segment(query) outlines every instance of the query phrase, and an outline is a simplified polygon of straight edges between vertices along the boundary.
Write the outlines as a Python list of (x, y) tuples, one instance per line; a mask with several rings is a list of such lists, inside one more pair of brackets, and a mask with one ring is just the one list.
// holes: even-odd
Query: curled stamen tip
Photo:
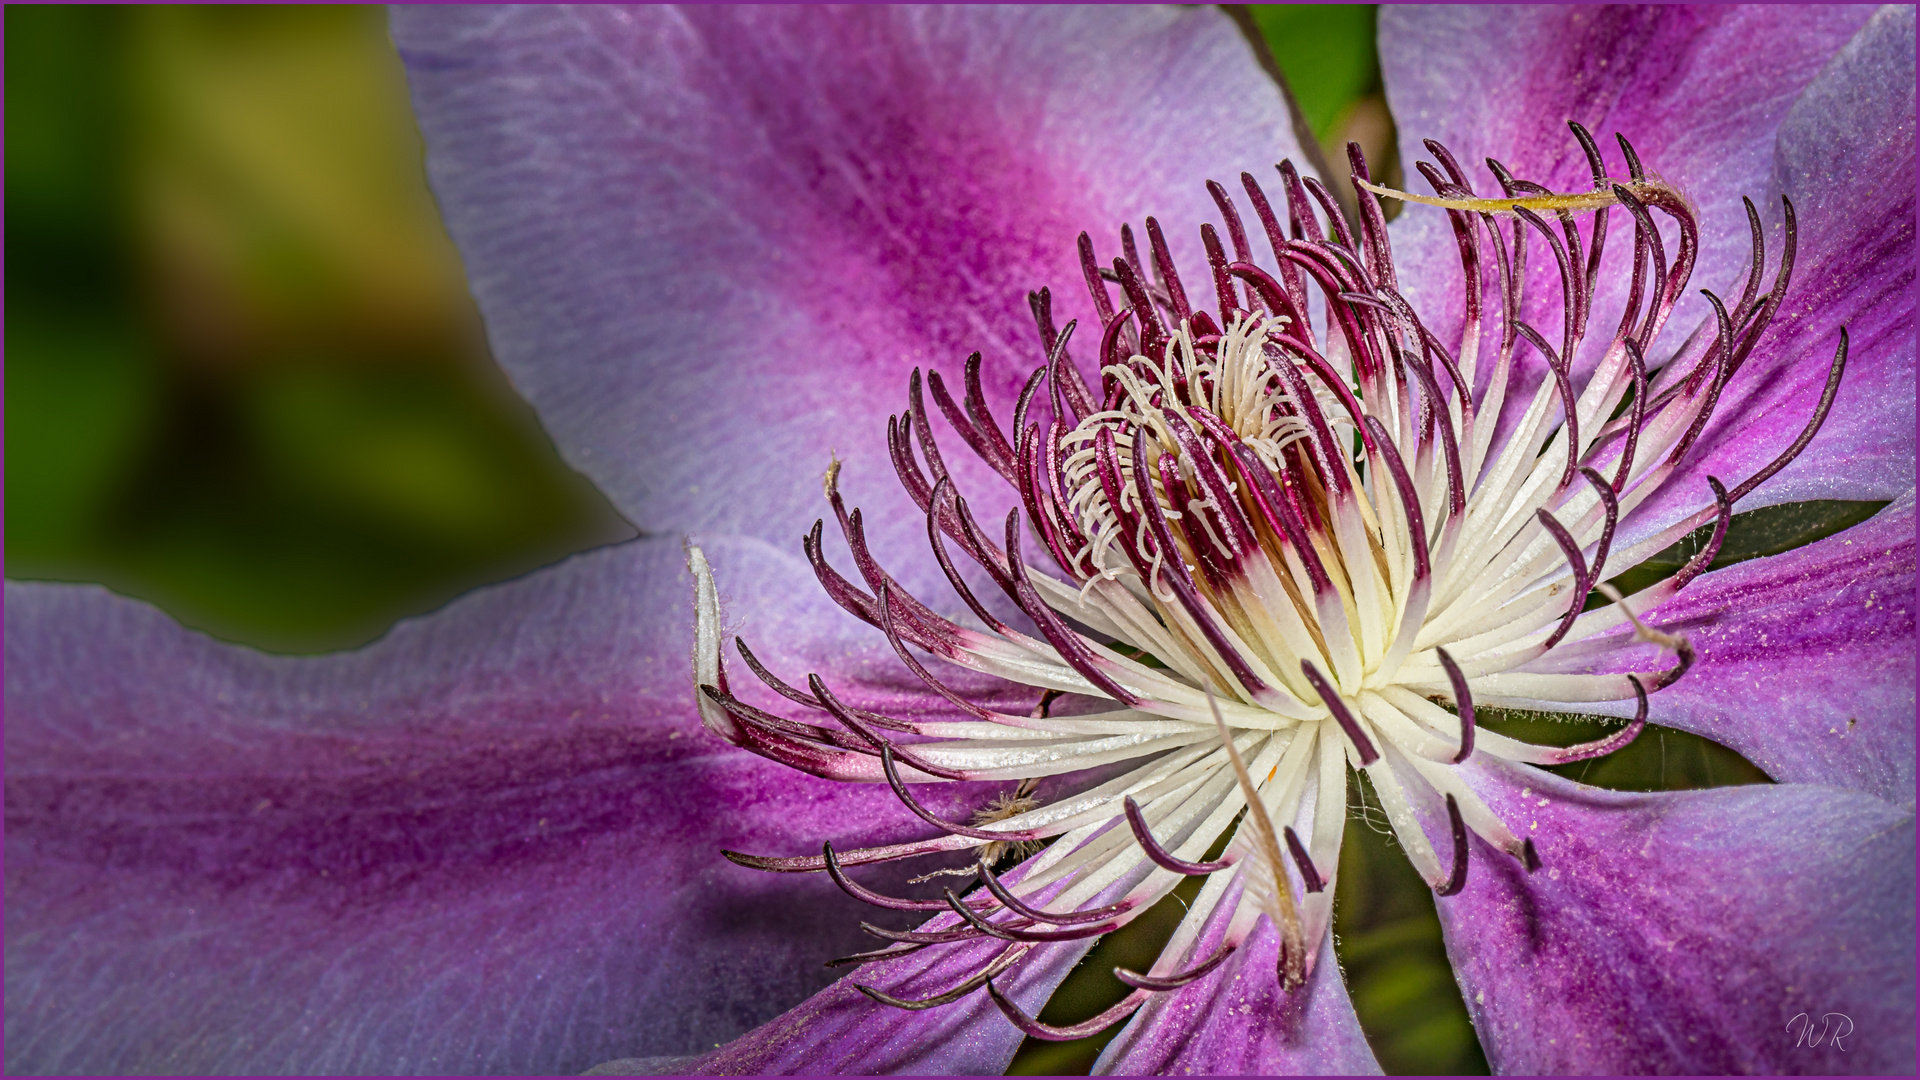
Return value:
[(1065, 1027), (1058, 1027), (1042, 1023), (1024, 1012), (1019, 1006), (1003, 995), (989, 977), (986, 984), (990, 997), (1006, 1018), (1028, 1036), (1046, 1041), (1068, 1041), (1085, 1037), (1105, 1030), (1134, 1013), (1146, 999), (1147, 994), (1138, 990), (1112, 1007), (1081, 1023)]
[(1305, 891), (1309, 893), (1317, 893), (1324, 890), (1325, 880), (1318, 872), (1307, 851), (1295, 831), (1290, 825), (1283, 829), (1284, 838), (1289, 852), (1302, 876)]
[(931, 998), (915, 1000), (898, 998), (864, 984), (854, 983), (855, 988), (875, 1002), (895, 1008), (912, 1011), (919, 1011), (956, 1000), (978, 988), (977, 985), (970, 987), (963, 983), (961, 988)]
[[(1464, 819), (1454, 795), (1448, 793), (1445, 798), (1454, 849), (1454, 859), (1452, 871), (1448, 879), (1434, 886), (1436, 894), (1442, 896), (1455, 896), (1464, 889), (1467, 880), (1469, 861), (1469, 838)], [(1532, 850), (1530, 839), (1524, 849), (1530, 854)], [(1537, 865), (1537, 857), (1533, 860)]]
[(1525, 838), (1519, 856), (1529, 875), (1541, 869), (1542, 862), (1532, 838)]

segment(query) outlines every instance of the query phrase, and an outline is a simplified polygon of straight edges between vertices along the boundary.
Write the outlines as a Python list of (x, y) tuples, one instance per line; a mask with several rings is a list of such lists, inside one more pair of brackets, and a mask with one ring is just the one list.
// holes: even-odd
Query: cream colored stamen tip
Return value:
[(823, 476), (823, 494), (830, 499), (837, 489), (837, 481), (843, 463), (837, 456), (837, 450), (830, 450), (830, 462)]

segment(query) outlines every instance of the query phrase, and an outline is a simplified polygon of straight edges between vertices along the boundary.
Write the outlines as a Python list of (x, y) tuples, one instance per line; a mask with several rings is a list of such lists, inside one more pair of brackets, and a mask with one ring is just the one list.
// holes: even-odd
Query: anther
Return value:
[[(1103, 921), (1120, 915), (1131, 909), (1133, 905), (1125, 901), (1085, 911), (1063, 913), (1049, 912), (1032, 907), (1011, 892), (983, 860), (975, 867), (990, 894), (1014, 914), (1042, 923), (1060, 926), (1076, 925)], [(969, 906), (986, 906), (969, 899)]]
[(1370, 765), (1379, 759), (1380, 755), (1334, 688), (1311, 661), (1302, 659), (1301, 665), (1304, 675), (1329, 709), (1333, 717), (1352, 743), (1363, 767)]
[(1143, 975), (1123, 967), (1114, 967), (1114, 975), (1119, 981), (1137, 989), (1156, 991), (1172, 991), (1203, 977), (1224, 962), (1236, 949), (1235, 944), (1222, 944), (1213, 954), (1193, 967), (1181, 972), (1166, 976)]
[(947, 991), (922, 999), (901, 999), (865, 985), (856, 983), (855, 988), (876, 1002), (909, 1011), (919, 1011), (956, 1001), (977, 989), (1024, 957), (1032, 946), (1012, 945), (984, 969)]
[[(1437, 895), (1450, 897), (1459, 893), (1467, 882), (1469, 859), (1469, 842), (1468, 831), (1454, 795), (1449, 793), (1445, 798), (1453, 840), (1453, 867), (1448, 881), (1435, 889)], [(1537, 868), (1538, 860), (1532, 849), (1531, 840), (1528, 840), (1524, 850), (1530, 859), (1529, 872)]]
[[(1088, 926), (1079, 926), (1053, 931), (1029, 930), (1017, 928), (1010, 924), (997, 924), (990, 922), (960, 899), (950, 887), (944, 891), (948, 907), (963, 918), (967, 923), (982, 934), (1016, 942), (1038, 943), (1076, 940), (1102, 935), (1119, 927), (1119, 921), (1109, 920)], [(1036, 921), (1023, 918), (1016, 920), (1024, 926)]]
[(1471, 755), (1474, 749), (1475, 713), (1469, 685), (1459, 666), (1444, 648), (1436, 648), (1436, 657), (1447, 675), (1451, 685), (1461, 725), (1460, 749), (1451, 762), (1457, 765), (1465, 762)]
[(1309, 893), (1323, 892), (1325, 881), (1318, 872), (1308, 853), (1292, 826), (1285, 826), (1282, 832), (1289, 852), (1302, 876), (1305, 891)]
[(1039, 1022), (1028, 1015), (998, 990), (989, 978), (986, 984), (991, 998), (1005, 1016), (1023, 1032), (1032, 1037), (1045, 1041), (1067, 1041), (1083, 1038), (1107, 1029), (1135, 1012), (1146, 999), (1146, 991), (1137, 991), (1114, 1006), (1086, 1021), (1066, 1027), (1057, 1027)]
[(1634, 741), (1644, 728), (1648, 715), (1649, 702), (1646, 689), (1636, 675), (1628, 674), (1627, 678), (1635, 692), (1637, 701), (1635, 717), (1627, 726), (1610, 736), (1597, 740), (1564, 748), (1553, 755), (1553, 764), (1564, 764), (1608, 755), (1623, 749)]
[(1144, 853), (1158, 866), (1186, 876), (1199, 876), (1209, 874), (1233, 865), (1233, 860), (1225, 859), (1213, 862), (1196, 863), (1178, 859), (1166, 850), (1154, 837), (1138, 805), (1131, 796), (1125, 796), (1123, 803), (1127, 819)]

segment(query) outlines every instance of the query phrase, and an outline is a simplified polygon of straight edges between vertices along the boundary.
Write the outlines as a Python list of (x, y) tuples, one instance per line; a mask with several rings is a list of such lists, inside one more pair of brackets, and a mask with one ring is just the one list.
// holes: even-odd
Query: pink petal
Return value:
[(1476, 840), (1466, 891), (1437, 901), (1450, 956), (1490, 1063), (1497, 1073), (1698, 1074), (1911, 1073), (1914, 1067), (1914, 818), (1870, 796), (1811, 785), (1753, 786), (1670, 793), (1632, 794), (1593, 790), (1520, 765), (1470, 766), (1474, 785), (1495, 811), (1537, 843), (1544, 868), (1530, 876), (1517, 861)]
[(1217, 970), (1179, 991), (1154, 996), (1104, 1052), (1095, 1071), (1120, 1075), (1379, 1075), (1381, 1070), (1362, 1032), (1342, 980), (1330, 938), (1324, 939), (1316, 965), (1304, 990), (1291, 999), (1281, 992), (1277, 978), (1278, 936), (1264, 919), (1240, 951)]
[[(885, 453), (886, 416), (903, 411), (909, 369), (937, 366), (955, 389), (967, 353), (985, 352), (987, 396), (1004, 426), (1018, 387), (1043, 358), (1025, 293), (1050, 285), (1059, 322), (1079, 317), (1078, 354), (1086, 370), (1098, 336), (1074, 251), (1077, 233), (1091, 230), (1103, 262), (1117, 255), (1117, 226), (1159, 214), (1186, 266), (1203, 266), (1193, 231), (1214, 212), (1202, 182), (1270, 165), (1295, 150), (1280, 96), (1226, 16), (1214, 10), (1043, 8), (605, 8), (500, 10), (402, 7), (393, 16), (444, 213), (464, 256), (498, 356), (571, 460), (645, 531), (712, 529), (791, 543), (822, 513), (818, 479), (837, 450), (851, 503), (882, 510), (869, 524), (883, 558), (920, 537), (924, 526), (900, 494)], [(1006, 488), (948, 433), (947, 452), (968, 498), (1001, 498)], [(901, 577), (914, 586), (939, 578), (930, 560), (918, 556)]]
[[(828, 982), (824, 959), (872, 946), (856, 927), (867, 911), (819, 875), (766, 875), (728, 864), (719, 848), (784, 855), (926, 835), (884, 787), (821, 782), (719, 743), (699, 726), (689, 687), (690, 585), (679, 543), (638, 540), (466, 597), (356, 653), (314, 658), (270, 657), (191, 634), (151, 608), (93, 587), (6, 585), (6, 1067), (13, 1072), (572, 1073), (615, 1057), (696, 1052), (735, 1036)], [(758, 651), (778, 671), (821, 669), (821, 656), (861, 657), (844, 636), (864, 630), (821, 598), (799, 559), (724, 536), (706, 543), (729, 598), (751, 606)], [(943, 786), (938, 808), (956, 814), (984, 801), (984, 788)]]
[[(1630, 543), (1711, 502), (1706, 472), (1736, 485), (1783, 449), (1806, 422), (1823, 383), (1841, 323), (1853, 323), (1854, 357), (1835, 409), (1820, 437), (1789, 469), (1742, 502), (1742, 508), (1815, 498), (1884, 499), (1912, 487), (1912, 51), (1911, 15), (1896, 9), (1811, 6), (1743, 7), (1390, 8), (1381, 17), (1381, 59), (1407, 162), (1426, 157), (1421, 138), (1438, 138), (1469, 166), (1492, 154), (1521, 176), (1571, 191), (1591, 185), (1590, 173), (1564, 122), (1576, 118), (1604, 139), (1615, 130), (1627, 135), (1649, 167), (1690, 194), (1702, 214), (1702, 252), (1689, 287), (1737, 298), (1750, 252), (1741, 195), (1752, 196), (1769, 226), (1769, 257), (1777, 266), (1780, 248), (1778, 192), (1788, 191), (1800, 212), (1801, 257), (1783, 314), (1727, 392), (1703, 441), (1667, 491), (1624, 522), (1617, 543)], [(1459, 262), (1452, 233), (1439, 211), (1413, 206), (1394, 225), (1395, 256), (1422, 316), (1447, 328), (1459, 322)], [(1591, 335), (1577, 367), (1589, 369), (1618, 319), (1630, 233), (1617, 221), (1608, 254), (1623, 272), (1604, 271)], [(1557, 273), (1538, 242), (1534, 244), (1528, 318), (1550, 335), (1559, 328)], [(1697, 291), (1683, 299), (1651, 359), (1658, 363), (1712, 313)], [(1527, 353), (1507, 402), (1502, 428), (1509, 428), (1544, 375), (1544, 365)], [(1624, 174), (1617, 149), (1607, 148), (1614, 174)]]
[[(1005, 941), (955, 946), (935, 946), (907, 959), (862, 968), (772, 1021), (707, 1056), (676, 1065), (674, 1072), (695, 1075), (835, 1074), (840, 1075), (996, 1075), (1003, 1074), (1025, 1036), (1000, 1013), (983, 988), (954, 1002), (919, 1011), (906, 1011), (874, 1002), (853, 988), (856, 981), (908, 1000), (948, 991), (977, 972), (1005, 948)], [(1090, 946), (1090, 942), (1047, 945), (995, 980), (995, 985), (1033, 1016)]]
[[(1642, 614), (1649, 625), (1690, 638), (1698, 657), (1684, 677), (1650, 698), (1651, 720), (1707, 736), (1738, 751), (1780, 781), (1830, 784), (1869, 792), (1898, 805), (1913, 806), (1915, 737), (1914, 502), (1909, 494), (1867, 522), (1806, 547), (1707, 573), (1666, 603)], [(1663, 663), (1650, 645), (1610, 652), (1577, 670), (1606, 671), (1650, 670)], [(1599, 706), (1624, 714), (1631, 702)]]
[(1848, 364), (1832, 413), (1808, 450), (1739, 505), (1743, 509), (1804, 499), (1889, 499), (1914, 489), (1915, 423), (1913, 287), (1915, 272), (1915, 21), (1912, 7), (1885, 7), (1807, 87), (1781, 125), (1770, 187), (1790, 195), (1800, 215), (1800, 255), (1787, 302), (1762, 344), (1726, 388), (1713, 425), (1660, 495), (1640, 510), (1641, 519), (1656, 523), (1712, 503), (1706, 476), (1734, 485), (1768, 464), (1800, 434), (1820, 398), (1842, 326), (1852, 338)]

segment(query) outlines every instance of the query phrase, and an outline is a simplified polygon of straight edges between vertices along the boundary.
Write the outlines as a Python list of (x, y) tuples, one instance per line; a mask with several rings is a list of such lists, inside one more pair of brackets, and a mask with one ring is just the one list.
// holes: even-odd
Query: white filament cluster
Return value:
[[(1450, 796), (1467, 828), (1517, 859), (1533, 851), (1457, 774), (1463, 734), (1444, 648), (1482, 706), (1576, 710), (1581, 703), (1633, 699), (1639, 687), (1658, 688), (1660, 669), (1612, 676), (1568, 673), (1600, 651), (1647, 642), (1675, 651), (1685, 644), (1641, 625), (1622, 601), (1570, 617), (1581, 576), (1539, 516), (1550, 513), (1588, 560), (1597, 556), (1613, 495), (1568, 469), (1568, 459), (1620, 479), (1616, 521), (1661, 487), (1674, 468), (1666, 459), (1705, 404), (1700, 393), (1669, 394), (1638, 431), (1638, 449), (1626, 463), (1616, 413), (1636, 379), (1621, 337), (1599, 359), (1567, 422), (1554, 379), (1544, 381), (1502, 443), (1493, 440), (1515, 361), (1515, 335), (1501, 333), (1492, 372), (1477, 372), (1483, 326), (1469, 318), (1457, 343), (1459, 383), (1439, 397), (1395, 373), (1347, 386), (1351, 400), (1311, 381), (1279, 379), (1276, 365), (1306, 362), (1279, 341), (1289, 321), (1257, 310), (1234, 318), (1208, 350), (1181, 324), (1161, 357), (1135, 356), (1102, 372), (1120, 390), (1115, 408), (1085, 417), (1059, 438), (1063, 506), (1086, 538), (1072, 561), (1094, 568), (1080, 583), (1027, 571), (1042, 601), (1070, 621), (1094, 665), (1133, 701), (1116, 701), (1048, 640), (1006, 627), (960, 630), (942, 660), (1040, 690), (1068, 693), (1064, 708), (916, 724), (912, 752), (932, 767), (978, 779), (1034, 779), (1128, 760), (1139, 763), (1111, 781), (986, 826), (1058, 838), (1026, 862), (1013, 889), (1059, 913), (1117, 898), (1135, 915), (1172, 890), (1182, 876), (1151, 861), (1122, 816), (1123, 799), (1134, 799), (1157, 841), (1178, 860), (1199, 861), (1246, 810), (1273, 826), (1238, 828), (1224, 851), (1231, 870), (1213, 873), (1149, 975), (1167, 976), (1245, 938), (1264, 913), (1277, 925), (1301, 977), (1328, 927), (1351, 769), (1366, 772), (1390, 825), (1417, 871), (1438, 888), (1451, 878), (1422, 823)], [(1288, 385), (1309, 385), (1343, 453), (1313, 456), (1322, 472), (1290, 481), (1316, 511), (1307, 554), (1261, 521), (1240, 460), (1211, 443), (1204, 463), (1174, 434), (1174, 419), (1200, 432), (1192, 407), (1205, 407), (1279, 480), (1289, 454), (1306, 461), (1314, 435)], [(697, 549), (695, 685), (723, 684), (717, 591)], [(1561, 760), (1560, 752), (1478, 730), (1472, 752), (1533, 764)], [(1341, 401), (1356, 400), (1403, 465), (1414, 504), (1405, 506), (1383, 446), (1358, 450), (1360, 430)], [(1607, 557), (1609, 567), (1633, 566), (1707, 519), (1713, 507)], [(1373, 356), (1423, 351), (1411, 317), (1372, 322)], [(1170, 527), (1171, 551), (1146, 536), (1134, 473), (1141, 468)], [(1235, 500), (1256, 525), (1250, 545), (1221, 531), (1221, 499)], [(1274, 836), (1292, 827), (1326, 887), (1318, 892)], [(1118, 507), (1101, 481), (1096, 443), (1110, 434), (1121, 479)], [(731, 738), (736, 722), (704, 693), (699, 704), (709, 727)], [(1200, 564), (1200, 544), (1235, 553), (1230, 575)], [(1181, 505), (1159, 480), (1167, 456), (1193, 501)], [(927, 842), (919, 851), (966, 850), (982, 842), (958, 835)], [(1351, 735), (1315, 687), (1317, 673), (1353, 720)], [(1198, 600), (1177, 599), (1166, 575), (1185, 570)], [(848, 763), (847, 779), (879, 780), (878, 765)], [(1657, 333), (1677, 290), (1669, 289), (1648, 324)], [(1671, 594), (1671, 582), (1635, 599), (1643, 609)], [(1456, 434), (1452, 455), (1432, 433), (1439, 426)], [(1306, 554), (1325, 570), (1318, 589)], [(905, 768), (912, 783), (938, 778)]]

